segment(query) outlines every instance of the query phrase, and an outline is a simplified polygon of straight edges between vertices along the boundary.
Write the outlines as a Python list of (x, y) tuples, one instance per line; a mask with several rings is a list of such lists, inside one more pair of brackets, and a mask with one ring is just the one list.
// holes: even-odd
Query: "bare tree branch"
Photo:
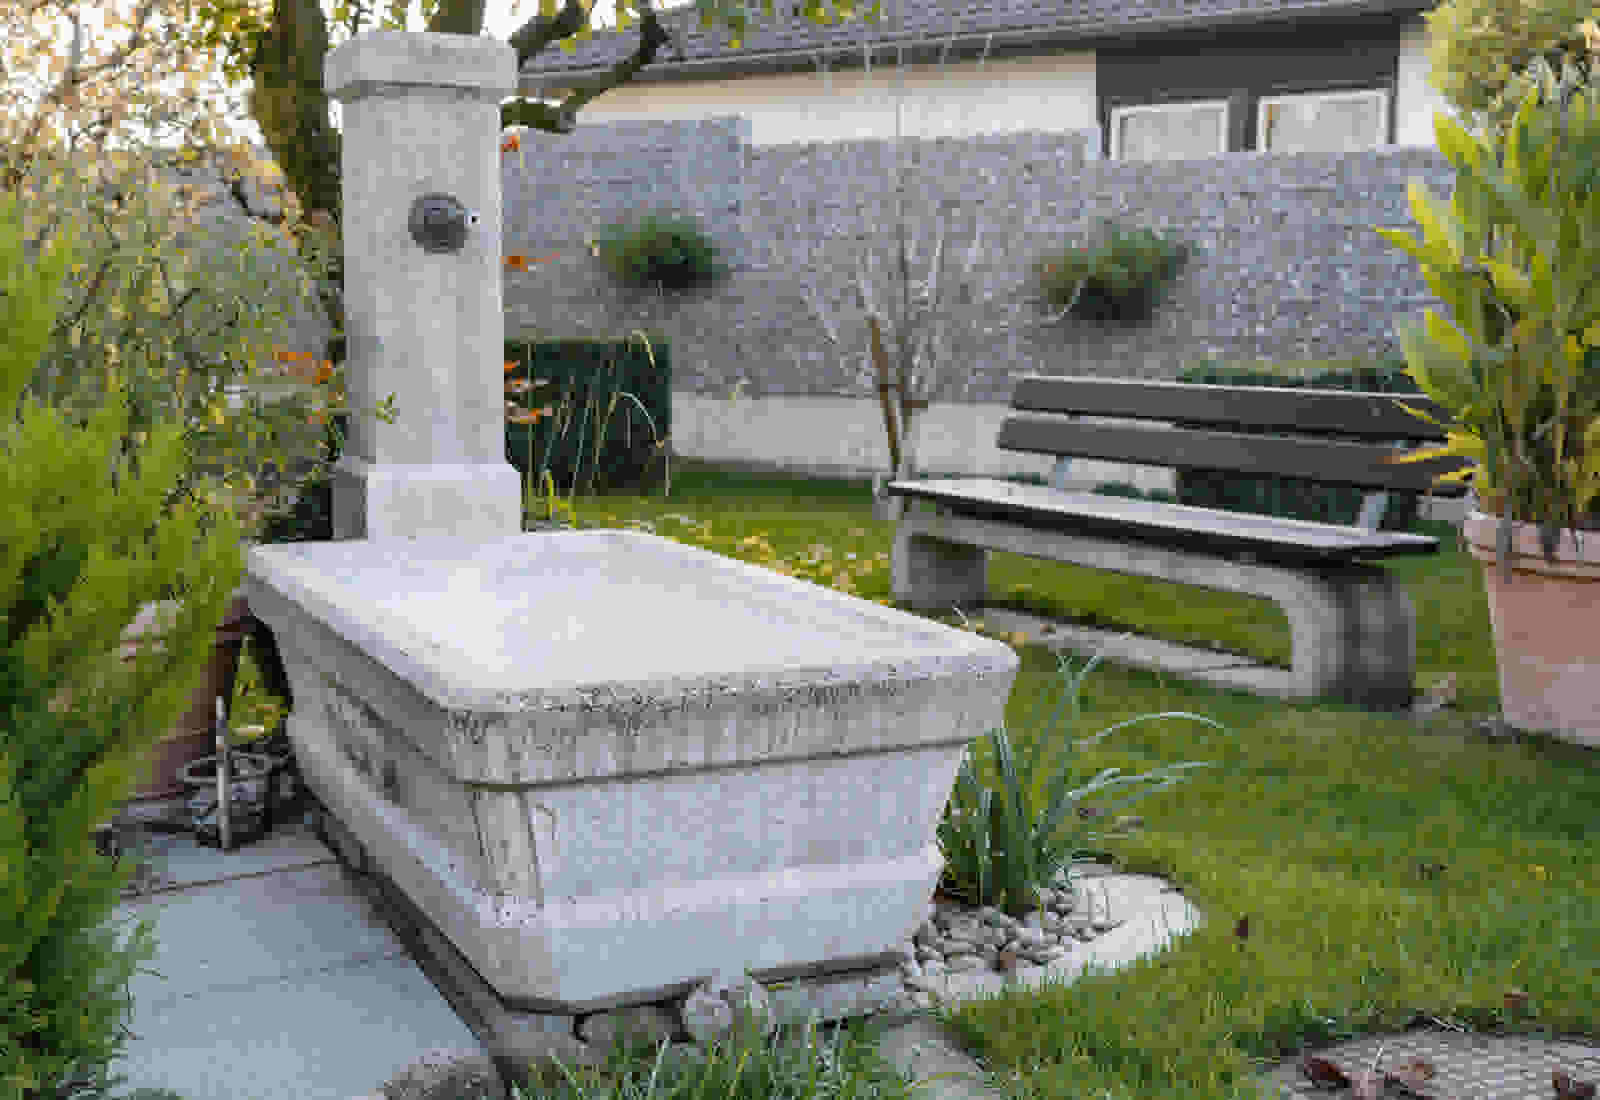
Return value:
[[(640, 11), (640, 41), (634, 53), (613, 67), (606, 76), (571, 92), (558, 108), (523, 100), (506, 106), (502, 113), (503, 125), (521, 124), (549, 132), (570, 133), (574, 127), (578, 110), (606, 91), (627, 83), (645, 66), (653, 62), (660, 47), (673, 41), (663, 27), (648, 0), (637, 0)], [(510, 36), (510, 43), (516, 49), (518, 69), (554, 41), (569, 38), (588, 27), (588, 14), (577, 0), (567, 0), (562, 10), (553, 18), (537, 14)]]
[[(906, 236), (907, 179), (904, 168), (905, 136), (903, 132), (904, 67), (902, 50), (898, 72), (894, 148), (896, 164), (895, 211), (897, 250), (890, 266), (895, 275), (881, 282), (875, 276), (870, 249), (859, 256), (859, 272), (852, 286), (870, 336), (868, 354), (860, 373), (853, 376), (853, 383), (871, 388), (875, 370), (894, 475), (903, 479), (913, 475), (917, 412), (926, 409), (950, 364), (946, 355), (951, 326), (956, 323), (945, 296), (953, 288), (959, 305), (990, 301), (986, 295), (980, 298), (972, 284), (986, 229), (981, 211), (975, 219), (973, 241), (953, 280), (945, 268), (946, 220), (942, 212), (930, 208), (921, 212), (935, 237), (925, 277), (914, 280), (911, 270), (911, 252), (922, 253), (919, 241), (908, 252)], [(824, 310), (817, 287), (808, 283), (802, 289), (802, 296), (820, 323), (830, 345), (843, 354), (837, 317)], [(1068, 305), (1057, 314), (1035, 324), (1039, 327), (1057, 324), (1069, 315), (1084, 285), (1081, 281)], [(871, 79), (871, 44), (863, 46), (864, 70)], [(825, 56), (819, 56), (818, 65), (831, 92), (831, 82)], [(898, 417), (888, 401), (891, 390), (899, 395)], [(940, 63), (944, 68), (954, 36), (946, 40)], [(885, 349), (880, 336), (885, 329), (892, 334), (892, 348)], [(985, 65), (992, 38), (987, 41), (978, 67)], [(1019, 304), (1024, 306), (1041, 302), (1030, 296)], [(892, 359), (895, 377), (889, 380)], [(894, 302), (899, 309), (884, 308)]]

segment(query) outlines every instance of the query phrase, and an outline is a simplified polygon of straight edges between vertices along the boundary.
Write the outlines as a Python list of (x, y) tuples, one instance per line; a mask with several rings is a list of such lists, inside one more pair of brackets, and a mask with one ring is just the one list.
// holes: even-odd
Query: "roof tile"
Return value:
[[(693, 4), (657, 12), (675, 43), (663, 47), (647, 71), (652, 78), (683, 70), (676, 47), (681, 45), (683, 62), (750, 59), (746, 72), (760, 71), (756, 58), (793, 53), (798, 60), (818, 50), (840, 50), (872, 43), (890, 44), (937, 41), (953, 33), (963, 36), (1001, 34), (1061, 40), (1102, 38), (1135, 28), (1178, 29), (1299, 13), (1327, 18), (1424, 10), (1430, 5), (1414, 0), (916, 0), (882, 0), (881, 19), (876, 25), (858, 17), (822, 25), (788, 12), (793, 0), (774, 0), (774, 15), (767, 15), (763, 0), (751, 0), (748, 32), (738, 48), (729, 48), (731, 33), (723, 26), (702, 27)], [(637, 48), (639, 32), (636, 26), (626, 31), (596, 28), (590, 40), (577, 42), (571, 55), (553, 43), (521, 67), (523, 76), (583, 75), (618, 64)], [(855, 0), (864, 8), (869, 0)]]

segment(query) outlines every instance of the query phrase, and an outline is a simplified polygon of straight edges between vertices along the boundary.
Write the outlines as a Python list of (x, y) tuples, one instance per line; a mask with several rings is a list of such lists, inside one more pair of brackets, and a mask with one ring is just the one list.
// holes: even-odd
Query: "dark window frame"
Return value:
[(1381, 19), (1326, 21), (1267, 30), (1205, 31), (1140, 38), (1123, 43), (1103, 44), (1095, 49), (1097, 114), (1104, 156), (1113, 158), (1112, 113), (1121, 108), (1228, 100), (1227, 152), (1256, 152), (1261, 99), (1273, 97), (1363, 91), (1384, 93), (1386, 102), (1380, 148), (1395, 145), (1398, 126), (1399, 58), (1404, 21), (1392, 17)]

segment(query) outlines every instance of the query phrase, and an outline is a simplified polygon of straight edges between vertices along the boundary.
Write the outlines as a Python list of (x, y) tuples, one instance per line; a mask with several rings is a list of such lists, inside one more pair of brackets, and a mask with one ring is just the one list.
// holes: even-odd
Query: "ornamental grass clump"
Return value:
[[(1107, 768), (1084, 786), (1068, 790), (1071, 772), (1064, 767), (1044, 783), (1046, 810), (1041, 818), (1034, 813), (1027, 796), (1038, 780), (1037, 752), (1050, 736), (1037, 733), (1023, 759), (1020, 777), (1004, 727), (989, 733), (997, 760), (1001, 784), (979, 784), (969, 755), (963, 759), (946, 815), (936, 832), (947, 863), (941, 888), (974, 906), (994, 906), (1018, 920), (1037, 905), (1038, 889), (1049, 885), (1054, 876), (1082, 852), (1080, 840), (1099, 838), (1076, 825), (1078, 800), (1101, 789), (1156, 779), (1165, 780), (1118, 802), (1116, 808), (1173, 785), (1180, 777), (1172, 773), (1213, 764), (1198, 761), (1172, 765), (1133, 776), (1118, 776), (1119, 768)], [(1075, 743), (1087, 746), (1124, 727), (1161, 718), (1185, 718), (1223, 729), (1215, 720), (1187, 712), (1162, 712), (1125, 720)], [(1103, 657), (1097, 653), (1068, 684), (1072, 692), (1057, 703), (1048, 726), (1054, 726), (1064, 701), (1071, 699), (1074, 725), (1079, 715), (1081, 682)], [(1058, 653), (1058, 667), (1064, 672), (1069, 662)], [(1043, 697), (1034, 703), (1031, 714), (1038, 714)]]
[[(533, 424), (546, 417), (554, 417), (538, 467), (533, 466), (533, 439), (531, 431), (527, 437), (526, 475), (524, 486), (524, 512), (530, 511), (537, 500), (537, 493), (544, 492), (546, 500), (546, 521), (554, 520), (558, 510), (565, 513), (567, 524), (577, 526), (575, 506), (586, 438), (591, 441), (590, 472), (586, 488), (591, 489), (611, 420), (622, 397), (630, 400), (644, 417), (650, 429), (655, 449), (663, 451), (667, 442), (657, 434), (653, 418), (635, 394), (619, 389), (613, 390), (603, 412), (598, 406), (598, 396), (592, 395), (578, 415), (568, 392), (554, 405), (544, 404), (535, 409), (532, 391), (552, 385), (548, 379), (507, 379), (504, 386), (507, 394), (527, 394), (522, 407), (509, 399), (506, 403), (506, 420), (516, 424)], [(558, 441), (563, 440), (576, 419), (578, 429), (577, 454), (567, 499), (560, 501), (550, 468), (553, 452)], [(641, 340), (653, 367), (656, 359), (649, 338), (636, 329), (633, 334)], [(505, 373), (510, 374), (519, 364), (509, 361), (504, 364)], [(670, 461), (668, 457), (667, 479), (664, 494), (670, 492)], [(595, 424), (592, 438), (587, 433), (592, 412)]]
[(850, 1097), (862, 1100), (911, 1100), (925, 1095), (927, 1082), (956, 1075), (948, 1072), (912, 1081), (886, 1062), (874, 1046), (878, 1026), (859, 1017), (830, 1028), (831, 1036), (822, 1036), (815, 1017), (807, 1018), (802, 1026), (781, 1023), (766, 1041), (743, 1015), (729, 1036), (704, 1044), (650, 1043), (619, 1031), (602, 1066), (567, 1066), (559, 1058), (538, 1064), (528, 1079), (511, 1083), (512, 1100), (756, 1100), (821, 1100)]

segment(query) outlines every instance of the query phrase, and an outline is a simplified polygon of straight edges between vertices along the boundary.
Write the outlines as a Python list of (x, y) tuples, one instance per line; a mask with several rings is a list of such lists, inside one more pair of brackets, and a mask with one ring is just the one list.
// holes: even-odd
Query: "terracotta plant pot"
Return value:
[[(185, 790), (178, 773), (183, 766), (215, 751), (215, 699), (220, 695), (230, 708), (240, 649), (251, 622), (247, 601), (236, 592), (216, 633), (216, 640), (206, 674), (192, 698), (190, 708), (155, 748), (150, 771), (129, 798), (129, 803), (182, 797)], [(136, 619), (123, 631), (119, 653), (124, 662), (134, 660), (146, 645), (162, 646), (166, 628), (170, 626), (179, 604), (175, 601), (159, 601), (143, 605)]]
[(1482, 568), (1495, 639), (1502, 710), (1506, 723), (1525, 732), (1541, 732), (1600, 749), (1600, 611), (1600, 531), (1579, 531), (1581, 552), (1569, 529), (1562, 532), (1555, 563), (1545, 561), (1535, 523), (1515, 523), (1511, 581), (1503, 584), (1495, 552), (1498, 517), (1472, 510), (1462, 524), (1469, 549)]

